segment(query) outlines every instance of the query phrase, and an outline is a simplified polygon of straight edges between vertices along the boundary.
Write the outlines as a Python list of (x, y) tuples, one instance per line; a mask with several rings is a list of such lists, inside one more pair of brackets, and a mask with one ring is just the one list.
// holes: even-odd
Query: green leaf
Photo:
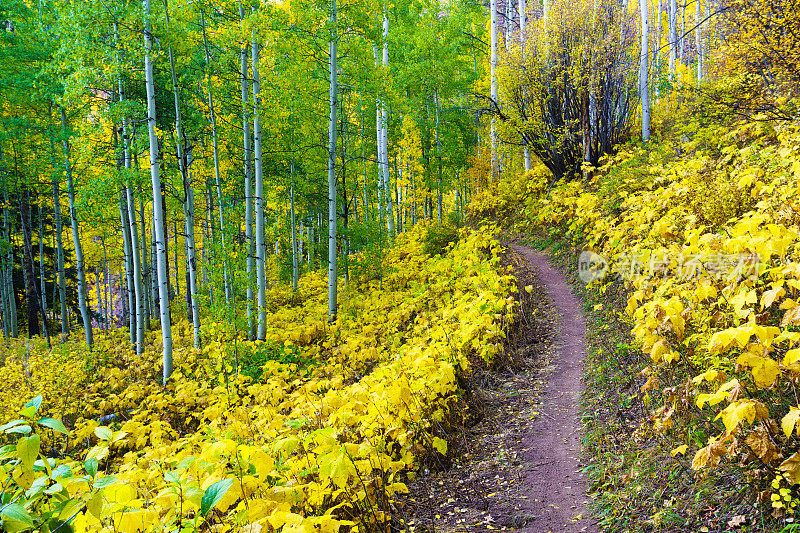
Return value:
[(202, 496), (200, 513), (204, 516), (223, 498), (225, 494), (232, 485), (234, 481), (231, 477), (214, 483), (207, 488)]
[(68, 434), (68, 431), (61, 421), (56, 419), (50, 418), (42, 418), (37, 422), (38, 424), (64, 434)]
[(4, 433), (8, 432), (9, 429), (14, 427), (25, 423), (25, 419), (18, 419), (9, 422), (0, 426), (0, 432), (4, 432)]
[(38, 456), (40, 445), (40, 436), (35, 434), (28, 437), (24, 437), (20, 438), (17, 444), (17, 454), (23, 465), (29, 470), (33, 468), (34, 463)]
[(0, 509), (0, 514), (3, 518), (4, 527), (6, 521), (16, 522), (27, 527), (34, 527), (34, 522), (33, 518), (21, 505), (14, 503), (10, 503)]
[(30, 425), (24, 424), (26, 425), (21, 425), (13, 427), (5, 431), (9, 434), (17, 433), (22, 434), (26, 434), (26, 435), (31, 433), (32, 429)]
[(118, 481), (115, 477), (111, 476), (107, 476), (100, 478), (96, 479), (93, 484), (93, 488), (97, 489), (101, 489), (112, 485)]
[(94, 433), (99, 439), (103, 440), (108, 441), (112, 440), (113, 434), (110, 428), (106, 426), (99, 426), (95, 428)]
[(21, 415), (27, 418), (33, 418), (34, 416), (41, 406), (43, 399), (41, 395), (38, 395), (25, 404), (24, 408), (20, 412)]
[(84, 464), (85, 470), (92, 478), (97, 474), (98, 466), (98, 460), (95, 458), (88, 458)]
[(63, 464), (56, 466), (51, 475), (52, 479), (67, 478), (71, 478), (73, 475), (70, 467), (66, 464)]

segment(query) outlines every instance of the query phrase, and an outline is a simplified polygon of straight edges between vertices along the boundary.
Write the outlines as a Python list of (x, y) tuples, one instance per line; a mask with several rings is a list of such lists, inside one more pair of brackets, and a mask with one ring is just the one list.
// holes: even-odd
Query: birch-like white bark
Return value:
[(328, 319), (331, 323), (336, 320), (338, 279), (337, 264), (337, 195), (336, 158), (338, 89), (337, 70), (337, 11), (336, 0), (331, 0), (329, 19), (330, 28), (329, 47), (329, 115), (328, 164), (327, 162), (328, 178)]
[(145, 72), (148, 118), (149, 146), (149, 152), (153, 198), (153, 214), (154, 222), (153, 239), (156, 249), (156, 258), (159, 301), (159, 313), (161, 324), (163, 349), (162, 354), (163, 367), (162, 378), (162, 385), (166, 384), (173, 371), (172, 348), (172, 342), (168, 288), (169, 282), (167, 269), (168, 265), (164, 226), (164, 216), (161, 198), (161, 184), (159, 172), (159, 148), (155, 130), (156, 124), (156, 116), (155, 95), (152, 60), (150, 55), (152, 50), (152, 38), (150, 20), (150, 0), (144, 0), (145, 30), (144, 34), (145, 46)]
[[(255, 339), (255, 318), (253, 300), (253, 281), (254, 261), (253, 220), (252, 173), (251, 144), (248, 109), (249, 105), (249, 96), (247, 75), (248, 71), (247, 44), (245, 41), (240, 51), (240, 75), (242, 110), (244, 166), (245, 221), (245, 231), (247, 247), (246, 273), (247, 327), (249, 341)], [(244, 18), (244, 8), (240, 1), (239, 6), (240, 25)]]
[(263, 178), (262, 159), (261, 127), (259, 109), (261, 103), (260, 94), (260, 85), (258, 65), (259, 57), (259, 47), (254, 38), (252, 44), (252, 64), (254, 113), (253, 124), (255, 188), (254, 197), (256, 278), (257, 296), (257, 331), (256, 338), (264, 341), (266, 333), (266, 280), (265, 273), (266, 245), (264, 231)]
[[(498, 57), (497, 16), (497, 0), (490, 0), (490, 89), (491, 105), (496, 107), (498, 100), (497, 73), (496, 74)], [(493, 109), (490, 127), (491, 151), (491, 163), (490, 178), (493, 182), (499, 175), (499, 164), (497, 148), (497, 141), (496, 120)]]
[(641, 105), (641, 129), (643, 141), (649, 141), (650, 135), (649, 79), (649, 35), (648, 0), (639, 0), (640, 5), (641, 27), (641, 46), (640, 61), (639, 86)]

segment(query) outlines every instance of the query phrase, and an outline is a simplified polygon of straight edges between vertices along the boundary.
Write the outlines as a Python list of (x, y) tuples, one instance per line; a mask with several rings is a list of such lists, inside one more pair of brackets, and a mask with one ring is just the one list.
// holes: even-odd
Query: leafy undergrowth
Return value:
[[(724, 124), (702, 124), (688, 117), (704, 115), (701, 109), (671, 111), (671, 123), (659, 125), (662, 140), (646, 145), (625, 145), (587, 180), (556, 184), (545, 194), (529, 194), (521, 201), (510, 195), (506, 201), (527, 215), (514, 229), (545, 231), (563, 253), (588, 249), (601, 256), (584, 257), (583, 275), (595, 279), (589, 287), (593, 346), (587, 401), (591, 431), (587, 446), (596, 455), (592, 473), (600, 516), (609, 531), (791, 531), (800, 497), (800, 403), (797, 392), (800, 369), (800, 127), (792, 122), (778, 125), (762, 120)], [(578, 265), (578, 257), (570, 252), (571, 269)]]
[(327, 325), (326, 283), (317, 273), (303, 278), (299, 297), (290, 298), (286, 288), (272, 289), (266, 342), (246, 342), (224, 323), (203, 327), (204, 350), (192, 349), (191, 324), (179, 323), (175, 328), (175, 374), (165, 389), (158, 384), (161, 345), (151, 333), (141, 359), (130, 352), (127, 332), (115, 331), (98, 339), (92, 354), (69, 342), (48, 353), (40, 344), (15, 344), (1, 361), (0, 403), (5, 418), (15, 417), (1, 428), (3, 528), (7, 530), (196, 531), (384, 531), (393, 519), (393, 494), (407, 490), (403, 482), (413, 477), (415, 469), (447, 454), (448, 428), (467, 417), (458, 384), (476, 357), (490, 362), (501, 348), (507, 325), (513, 321), (513, 279), (500, 264), (498, 243), (491, 237), (491, 228), (461, 233), (445, 253), (430, 258), (423, 254), (425, 227), (400, 236), (385, 261), (391, 268), (380, 287), (374, 281), (344, 290), (338, 321)]

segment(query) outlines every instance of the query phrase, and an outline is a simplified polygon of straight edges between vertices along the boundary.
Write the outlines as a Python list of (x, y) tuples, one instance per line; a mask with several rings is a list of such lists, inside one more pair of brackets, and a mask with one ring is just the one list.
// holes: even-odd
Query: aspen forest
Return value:
[(0, 532), (241, 532), (245, 533), (668, 532), (800, 532), (800, 3), (796, 0), (81, 0), (1, 0), (0, 22)]

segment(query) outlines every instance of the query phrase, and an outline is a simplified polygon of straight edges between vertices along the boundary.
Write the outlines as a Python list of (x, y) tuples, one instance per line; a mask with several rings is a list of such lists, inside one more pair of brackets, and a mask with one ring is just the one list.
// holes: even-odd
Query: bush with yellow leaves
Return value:
[[(326, 324), (326, 281), (316, 272), (303, 278), (297, 306), (272, 306), (265, 342), (248, 343), (226, 323), (204, 325), (202, 351), (192, 348), (191, 325), (184, 322), (174, 326), (176, 371), (166, 388), (158, 384), (160, 341), (151, 334), (141, 360), (126, 348), (126, 333), (118, 330), (98, 339), (92, 354), (68, 343), (48, 353), (41, 345), (5, 359), (0, 394), (3, 414), (27, 409), (22, 402), (36, 394), (45, 415), (63, 419), (70, 428), (58, 433), (40, 419), (36, 445), (17, 428), (32, 424), (12, 420), (3, 429), (2, 468), (5, 482), (0, 510), (4, 528), (11, 531), (54, 530), (135, 532), (180, 530), (319, 532), (384, 530), (389, 522), (392, 496), (402, 490), (422, 458), (447, 453), (447, 425), (458, 421), (459, 375), (469, 371), (471, 359), (491, 360), (502, 347), (505, 326), (513, 319), (513, 281), (499, 262), (500, 248), (489, 227), (474, 231), (461, 230), (458, 240), (443, 254), (430, 258), (423, 253), (425, 226), (399, 236), (389, 254), (382, 288), (376, 280), (344, 290), (338, 322)], [(258, 380), (236, 371), (260, 353)], [(274, 303), (285, 299), (291, 288), (274, 286), (269, 297)]]

